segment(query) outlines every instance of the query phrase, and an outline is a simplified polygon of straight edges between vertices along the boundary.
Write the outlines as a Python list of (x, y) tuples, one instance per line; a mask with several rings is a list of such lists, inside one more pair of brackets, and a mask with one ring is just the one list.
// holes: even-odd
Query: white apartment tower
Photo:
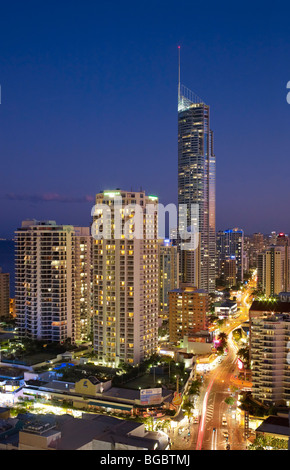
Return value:
[[(117, 191), (105, 191), (96, 195), (96, 204), (93, 214), (93, 250), (94, 340), (94, 350), (97, 356), (105, 363), (111, 365), (117, 365), (121, 362), (132, 364), (138, 364), (156, 352), (158, 336), (158, 277), (159, 271), (158, 248), (158, 218), (157, 209), (158, 199), (154, 196), (146, 196), (144, 191), (138, 192), (115, 190)], [(102, 224), (106, 212), (110, 215), (108, 224)]]
[[(289, 352), (290, 338), (290, 313), (283, 313), (283, 310), (289, 312), (289, 302), (282, 302), (276, 301), (278, 305), (272, 307), (273, 310), (278, 310), (281, 312), (271, 311), (271, 306), (257, 307), (258, 302), (253, 302), (251, 315), (250, 328), (250, 349), (252, 376), (252, 391), (253, 397), (262, 402), (276, 405), (281, 404), (289, 407), (290, 403), (290, 356)], [(259, 312), (254, 311), (259, 308)]]
[(29, 220), (23, 222), (21, 227), (15, 233), (15, 306), (17, 318), (18, 333), (19, 337), (50, 342), (62, 343), (69, 339), (74, 343), (81, 339), (80, 329), (80, 322), (83, 317), (82, 308), (80, 304), (83, 298), (87, 299), (89, 286), (85, 288), (84, 284), (91, 281), (85, 267), (81, 264), (82, 248), (82, 238), (78, 235), (84, 235), (83, 229), (64, 225), (57, 225), (55, 221), (43, 221)]

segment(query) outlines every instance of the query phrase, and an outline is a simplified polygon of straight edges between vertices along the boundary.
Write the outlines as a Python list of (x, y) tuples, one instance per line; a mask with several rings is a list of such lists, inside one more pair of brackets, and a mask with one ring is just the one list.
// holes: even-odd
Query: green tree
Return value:
[(228, 397), (225, 399), (225, 403), (231, 406), (234, 405), (235, 401), (233, 397)]
[(269, 449), (278, 450), (287, 450), (288, 448), (288, 439), (275, 438), (271, 436), (263, 435), (258, 435), (255, 439), (253, 443), (249, 446), (249, 450), (265, 450)]
[(248, 368), (249, 364), (249, 358), (250, 360), (249, 352), (249, 348), (247, 347), (243, 347), (238, 350), (238, 357), (245, 362), (246, 368)]
[(202, 384), (200, 380), (196, 379), (191, 384), (188, 390), (188, 394), (191, 395), (198, 395), (200, 394), (200, 390), (201, 384)]
[(192, 414), (192, 405), (189, 399), (187, 397), (182, 404), (182, 409), (185, 413), (186, 417), (187, 415), (188, 421), (189, 421)]

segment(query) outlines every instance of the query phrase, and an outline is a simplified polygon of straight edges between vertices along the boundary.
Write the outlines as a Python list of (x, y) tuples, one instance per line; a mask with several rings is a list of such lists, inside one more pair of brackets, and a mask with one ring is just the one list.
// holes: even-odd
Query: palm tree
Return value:
[(191, 384), (189, 388), (188, 393), (190, 395), (199, 395), (200, 393), (201, 381), (199, 380), (194, 380)]
[(188, 418), (188, 422), (189, 421), (192, 414), (192, 405), (189, 399), (185, 399), (182, 406), (182, 409), (185, 413)]
[(246, 364), (246, 368), (248, 368), (249, 360), (249, 348), (245, 347), (238, 349), (238, 357), (240, 357)]

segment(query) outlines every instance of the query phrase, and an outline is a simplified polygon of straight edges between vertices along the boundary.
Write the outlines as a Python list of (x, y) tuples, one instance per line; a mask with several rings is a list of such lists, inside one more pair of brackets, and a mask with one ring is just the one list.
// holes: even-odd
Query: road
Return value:
[(237, 358), (236, 354), (237, 350), (232, 338), (231, 334), (233, 330), (243, 323), (248, 320), (249, 302), (249, 296), (253, 287), (255, 287), (255, 282), (253, 279), (248, 286), (238, 299), (238, 304), (240, 308), (240, 314), (238, 318), (231, 321), (223, 330), (228, 336), (228, 354), (216, 368), (204, 374), (204, 381), (197, 405), (200, 411), (200, 418), (199, 425), (195, 424), (189, 424), (183, 427), (183, 433), (179, 434), (177, 429), (173, 437), (174, 443), (171, 449), (180, 449), (187, 450), (191, 449), (202, 450), (225, 450), (228, 444), (231, 450), (242, 450), (246, 448), (242, 429), (236, 420), (235, 411), (235, 406), (232, 407), (225, 403), (225, 399), (232, 395), (231, 380), (238, 372), (236, 362)]
[[(225, 450), (227, 444), (230, 444), (231, 449), (242, 449), (243, 433), (238, 424), (232, 416), (231, 407), (225, 403), (225, 399), (231, 395), (230, 381), (233, 374), (235, 374), (236, 362), (236, 354), (233, 348), (229, 347), (228, 355), (224, 358), (221, 364), (214, 370), (209, 372), (204, 384), (205, 391), (200, 397), (202, 404), (202, 408), (200, 424), (197, 436), (196, 450)], [(228, 441), (224, 435), (226, 431), (228, 434)], [(223, 416), (225, 424), (223, 426)]]
[(243, 430), (236, 421), (234, 410), (224, 402), (226, 398), (234, 395), (230, 386), (232, 377), (237, 375), (236, 356), (236, 347), (232, 339), (232, 331), (241, 324), (248, 320), (249, 304), (249, 298), (252, 288), (256, 286), (254, 278), (249, 283), (247, 287), (238, 300), (240, 311), (239, 317), (226, 326), (223, 331), (228, 335), (228, 354), (217, 368), (210, 372), (204, 384), (204, 392), (200, 395), (201, 405), (201, 417), (199, 429), (197, 435), (196, 450), (224, 450), (229, 443), (231, 450), (238, 450), (245, 449), (245, 444), (243, 436)]

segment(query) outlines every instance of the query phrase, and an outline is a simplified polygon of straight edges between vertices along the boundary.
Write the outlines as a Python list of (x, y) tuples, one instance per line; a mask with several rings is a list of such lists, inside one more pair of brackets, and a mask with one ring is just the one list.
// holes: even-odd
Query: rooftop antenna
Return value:
[(180, 100), (180, 86), (181, 88), (180, 81), (180, 46), (178, 46), (178, 100)]

